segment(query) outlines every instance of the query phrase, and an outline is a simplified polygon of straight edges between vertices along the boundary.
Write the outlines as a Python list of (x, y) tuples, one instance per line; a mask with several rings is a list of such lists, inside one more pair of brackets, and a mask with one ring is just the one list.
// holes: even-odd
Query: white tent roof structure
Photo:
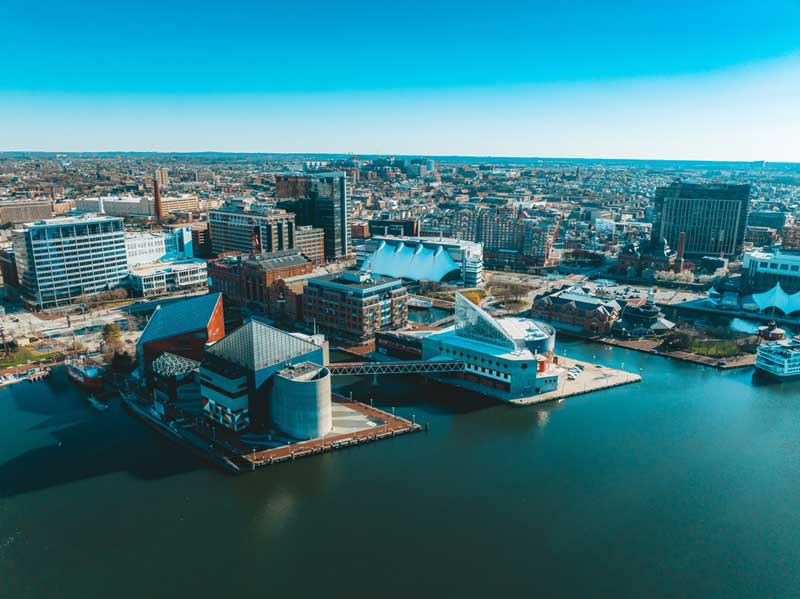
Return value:
[(779, 309), (784, 315), (788, 315), (792, 313), (800, 310), (800, 292), (793, 294), (789, 294), (784, 291), (779, 282), (771, 289), (764, 292), (752, 295), (752, 299), (758, 307), (760, 311), (764, 312), (774, 309)]
[(376, 250), (366, 257), (361, 266), (361, 270), (368, 270), (375, 274), (398, 278), (439, 282), (448, 274), (461, 268), (450, 256), (448, 252), (441, 246), (430, 247), (423, 242), (408, 245), (401, 241), (391, 244), (382, 240)]

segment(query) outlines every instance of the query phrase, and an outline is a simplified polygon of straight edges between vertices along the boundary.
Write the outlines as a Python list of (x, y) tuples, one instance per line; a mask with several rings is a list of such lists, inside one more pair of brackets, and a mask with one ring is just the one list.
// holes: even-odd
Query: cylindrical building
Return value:
[(328, 369), (311, 362), (302, 362), (283, 369), (274, 375), (270, 399), (270, 419), (273, 427), (297, 439), (306, 440), (322, 437), (332, 430), (331, 377)]

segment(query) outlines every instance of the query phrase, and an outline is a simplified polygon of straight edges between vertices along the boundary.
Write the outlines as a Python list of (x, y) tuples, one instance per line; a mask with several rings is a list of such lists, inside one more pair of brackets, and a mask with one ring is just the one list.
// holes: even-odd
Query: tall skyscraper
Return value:
[(750, 185), (684, 183), (679, 180), (668, 186), (656, 188), (653, 216), (652, 243), (657, 244), (664, 238), (671, 247), (678, 247), (681, 233), (685, 233), (685, 255), (699, 257), (707, 255), (731, 257), (741, 254), (747, 224), (749, 208)]
[[(278, 176), (276, 180), (277, 195), (280, 207), (294, 213), (298, 225), (310, 225), (324, 230), (325, 257), (328, 261), (345, 257), (351, 253), (351, 232), (350, 228), (351, 206), (347, 177), (344, 172), (323, 172), (301, 176), (294, 175)], [(302, 194), (302, 197), (292, 197), (288, 194)]]

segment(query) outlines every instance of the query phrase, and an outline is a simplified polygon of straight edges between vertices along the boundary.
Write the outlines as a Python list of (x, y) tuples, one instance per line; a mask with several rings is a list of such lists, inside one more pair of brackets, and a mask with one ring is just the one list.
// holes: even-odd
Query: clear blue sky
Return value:
[(426, 153), (800, 160), (800, 83), (800, 0), (659, 1), (483, 2), (460, 1), (320, 2), (117, 2), (83, 0), (73, 3), (44, 0), (5, 3), (0, 41), (0, 149), (80, 150), (114, 149)]

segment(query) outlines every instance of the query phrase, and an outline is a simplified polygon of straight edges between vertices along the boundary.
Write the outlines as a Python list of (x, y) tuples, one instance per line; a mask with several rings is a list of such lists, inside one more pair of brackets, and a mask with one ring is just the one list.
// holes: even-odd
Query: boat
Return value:
[(24, 376), (12, 373), (10, 374), (0, 376), (0, 387), (2, 387), (21, 382), (26, 379)]
[(755, 364), (755, 375), (762, 377), (780, 380), (800, 379), (800, 338), (796, 338), (766, 342), (758, 346)]
[(433, 307), (433, 301), (422, 298), (416, 297), (411, 297), (407, 302), (409, 308), (422, 309), (429, 309)]
[(71, 359), (66, 361), (67, 371), (69, 378), (78, 385), (88, 389), (97, 390), (102, 390), (104, 385), (104, 378), (102, 368), (86, 360), (86, 358), (80, 359)]
[(110, 407), (106, 404), (96, 399), (96, 398), (92, 393), (87, 398), (87, 402), (94, 408), (99, 411), (105, 411)]

